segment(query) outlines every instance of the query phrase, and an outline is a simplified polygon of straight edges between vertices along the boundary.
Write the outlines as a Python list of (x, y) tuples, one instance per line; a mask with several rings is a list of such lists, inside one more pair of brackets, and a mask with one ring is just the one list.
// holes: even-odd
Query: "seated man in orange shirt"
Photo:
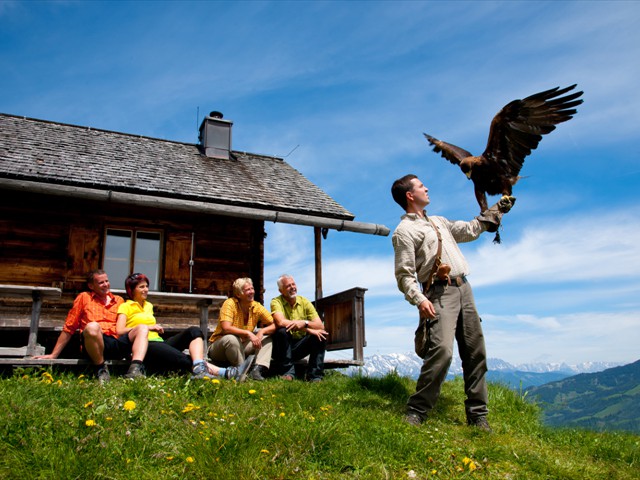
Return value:
[(109, 371), (105, 363), (105, 359), (119, 359), (128, 358), (132, 354), (132, 362), (128, 372), (124, 377), (133, 378), (141, 375), (139, 365), (141, 365), (147, 350), (148, 342), (148, 329), (147, 325), (141, 325), (127, 334), (119, 337), (116, 332), (116, 324), (118, 307), (124, 301), (121, 297), (111, 294), (108, 276), (104, 271), (99, 269), (90, 272), (87, 278), (88, 292), (83, 292), (77, 296), (71, 309), (68, 314), (62, 331), (51, 353), (33, 358), (40, 359), (57, 359), (76, 331), (80, 331), (80, 339), (83, 346), (83, 351), (91, 360), (96, 367), (97, 376), (101, 384), (110, 381)]

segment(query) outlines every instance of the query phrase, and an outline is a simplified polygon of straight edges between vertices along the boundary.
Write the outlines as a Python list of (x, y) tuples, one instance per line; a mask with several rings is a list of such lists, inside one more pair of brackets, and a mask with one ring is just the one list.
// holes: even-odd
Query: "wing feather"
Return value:
[(570, 120), (576, 112), (575, 107), (581, 104), (584, 100), (578, 98), (584, 93), (581, 91), (562, 96), (576, 87), (576, 84), (562, 89), (558, 87), (534, 94), (521, 100), (515, 100), (506, 105), (492, 120), (487, 146), (482, 156), (487, 161), (494, 165), (503, 174), (511, 176), (517, 176), (523, 166), (524, 160), (538, 145), (543, 136), (554, 130), (557, 124)]
[(434, 147), (433, 151), (437, 153), (441, 153), (442, 157), (446, 159), (455, 165), (459, 165), (464, 158), (472, 156), (471, 153), (457, 146), (439, 140), (425, 133), (424, 135), (430, 144)]

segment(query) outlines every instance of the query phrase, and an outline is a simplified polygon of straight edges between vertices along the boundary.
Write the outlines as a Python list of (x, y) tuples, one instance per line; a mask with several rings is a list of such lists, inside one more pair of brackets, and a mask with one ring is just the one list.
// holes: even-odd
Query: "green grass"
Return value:
[[(533, 479), (639, 479), (640, 437), (634, 435), (545, 428), (539, 421), (540, 412), (517, 393), (497, 384), (490, 385), (490, 421), (495, 433), (489, 434), (465, 426), (461, 380), (445, 383), (437, 409), (425, 424), (416, 428), (402, 422), (406, 399), (415, 387), (415, 382), (393, 375), (375, 379), (330, 373), (322, 384), (275, 380), (247, 383), (190, 381), (185, 377), (155, 377), (129, 382), (115, 376), (110, 384), (101, 387), (92, 377), (36, 369), (21, 371), (0, 379), (0, 478), (112, 479), (131, 478), (298, 479), (472, 478)], [(135, 402), (135, 408), (126, 411), (124, 402)]]

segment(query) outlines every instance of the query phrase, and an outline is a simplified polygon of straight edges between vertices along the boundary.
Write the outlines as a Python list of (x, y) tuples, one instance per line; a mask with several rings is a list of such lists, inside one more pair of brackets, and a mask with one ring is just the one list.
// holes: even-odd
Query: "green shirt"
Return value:
[[(307, 298), (297, 295), (295, 304), (292, 307), (284, 296), (280, 295), (272, 300), (270, 306), (272, 315), (273, 314), (278, 312), (283, 314), (286, 319), (291, 320), (304, 320), (311, 321), (320, 317), (312, 303)], [(306, 331), (295, 331), (291, 333), (296, 339), (306, 335)]]

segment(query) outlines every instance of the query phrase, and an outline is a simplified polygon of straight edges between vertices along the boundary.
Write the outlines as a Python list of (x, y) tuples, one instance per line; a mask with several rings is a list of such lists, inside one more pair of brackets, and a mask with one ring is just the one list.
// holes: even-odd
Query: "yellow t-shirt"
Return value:
[[(119, 306), (118, 310), (118, 314), (125, 314), (127, 318), (126, 325), (127, 328), (132, 328), (138, 325), (142, 324), (150, 326), (155, 325), (156, 321), (153, 310), (153, 305), (149, 302), (145, 301), (144, 306), (140, 306), (140, 304), (132, 300), (128, 300)], [(153, 331), (148, 333), (148, 341), (164, 341), (157, 332)]]

